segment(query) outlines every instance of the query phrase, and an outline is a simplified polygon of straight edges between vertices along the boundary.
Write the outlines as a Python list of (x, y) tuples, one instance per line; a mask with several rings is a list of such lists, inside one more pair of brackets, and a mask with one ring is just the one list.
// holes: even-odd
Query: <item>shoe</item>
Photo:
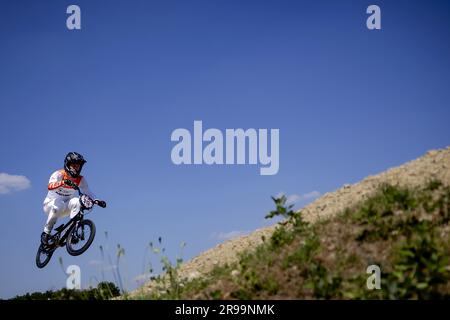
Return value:
[(42, 232), (41, 237), (41, 243), (45, 245), (48, 245), (49, 234), (45, 233), (47, 232)]

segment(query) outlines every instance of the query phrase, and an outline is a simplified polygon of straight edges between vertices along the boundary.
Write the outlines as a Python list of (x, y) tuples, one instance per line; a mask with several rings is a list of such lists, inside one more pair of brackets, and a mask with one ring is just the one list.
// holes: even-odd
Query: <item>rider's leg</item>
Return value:
[(50, 234), (51, 231), (58, 218), (63, 216), (67, 214), (67, 204), (63, 201), (59, 199), (53, 199), (53, 200), (46, 202), (44, 202), (44, 212), (48, 214), (48, 217), (46, 223), (44, 227), (44, 233), (49, 234)]
[(70, 218), (72, 218), (77, 214), (80, 212), (81, 207), (78, 196), (71, 199), (68, 204), (68, 208), (70, 211)]

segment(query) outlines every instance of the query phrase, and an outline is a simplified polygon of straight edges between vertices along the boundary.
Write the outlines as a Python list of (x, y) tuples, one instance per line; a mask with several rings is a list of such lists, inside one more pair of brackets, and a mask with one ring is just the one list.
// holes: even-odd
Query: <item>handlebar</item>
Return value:
[[(66, 179), (63, 181), (65, 185), (69, 186), (78, 191), (78, 192), (80, 196), (83, 195), (83, 194), (80, 189), (73, 181), (69, 179)], [(107, 207), (106, 206), (106, 202), (101, 200), (95, 199), (91, 199), (95, 202), (94, 203), (103, 208)]]

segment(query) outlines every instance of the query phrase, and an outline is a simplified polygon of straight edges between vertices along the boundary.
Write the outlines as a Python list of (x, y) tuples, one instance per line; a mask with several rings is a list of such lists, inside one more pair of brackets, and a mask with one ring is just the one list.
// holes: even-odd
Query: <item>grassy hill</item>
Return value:
[[(444, 299), (450, 297), (450, 244), (449, 240), (450, 200), (450, 148), (430, 152), (423, 157), (375, 176), (369, 177), (354, 185), (346, 185), (333, 193), (327, 194), (299, 212), (295, 212), (285, 205), (285, 198), (274, 199), (277, 207), (268, 217), (280, 215), (286, 218), (284, 222), (269, 228), (270, 232), (260, 232), (231, 242), (204, 254), (183, 265), (166, 266), (166, 275), (156, 279), (129, 297), (136, 299), (351, 299)], [(252, 237), (261, 240), (237, 252), (233, 260), (226, 258), (232, 243), (241, 242)], [(380, 268), (380, 289), (370, 290), (366, 284), (374, 279), (366, 269), (374, 264)], [(225, 258), (220, 263), (200, 264), (201, 256), (212, 257), (220, 259), (221, 253)], [(191, 272), (196, 265), (199, 272), (193, 277), (186, 276), (186, 270)]]

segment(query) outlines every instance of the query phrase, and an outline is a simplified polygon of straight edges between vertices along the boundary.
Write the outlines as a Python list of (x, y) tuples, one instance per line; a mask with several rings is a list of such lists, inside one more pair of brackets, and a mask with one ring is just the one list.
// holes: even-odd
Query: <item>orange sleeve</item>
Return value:
[(62, 186), (63, 184), (64, 186), (64, 182), (63, 181), (59, 181), (57, 182), (52, 182), (48, 184), (48, 190), (53, 190), (58, 188)]
[(63, 182), (65, 178), (64, 171), (62, 170), (57, 170), (59, 171), (55, 171), (51, 176), (48, 183), (48, 190), (53, 190), (58, 188), (64, 185), (64, 182)]

